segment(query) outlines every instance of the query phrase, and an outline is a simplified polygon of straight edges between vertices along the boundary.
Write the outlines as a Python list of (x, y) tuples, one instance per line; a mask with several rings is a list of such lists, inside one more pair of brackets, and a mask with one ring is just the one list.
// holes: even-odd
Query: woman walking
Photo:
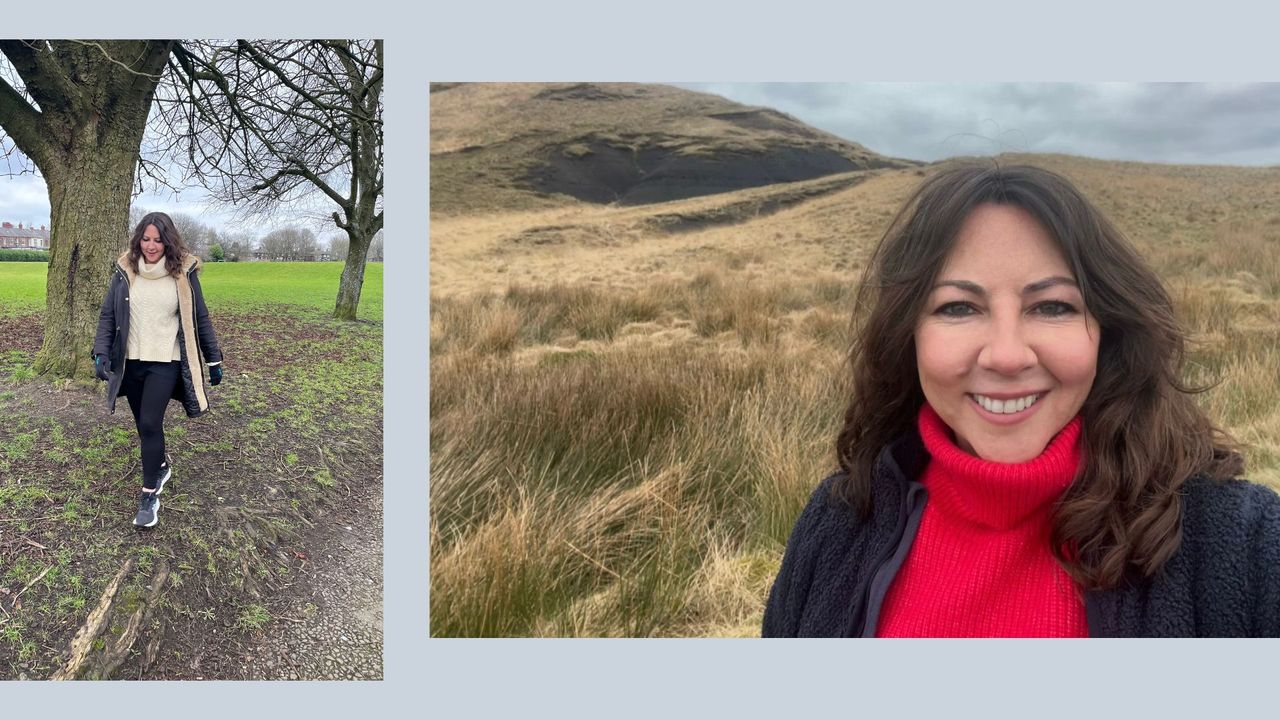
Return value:
[(218, 385), (222, 378), (221, 355), (198, 280), (199, 258), (187, 251), (170, 217), (160, 211), (145, 215), (134, 230), (128, 250), (120, 256), (102, 307), (93, 352), (96, 376), (107, 383), (107, 411), (114, 413), (117, 396), (125, 394), (132, 410), (141, 445), (143, 484), (134, 525), (151, 528), (158, 522), (159, 496), (172, 474), (166, 458), (163, 422), (168, 402), (172, 399), (180, 401), (189, 418), (199, 416), (209, 409), (202, 366), (208, 364), (210, 385)]

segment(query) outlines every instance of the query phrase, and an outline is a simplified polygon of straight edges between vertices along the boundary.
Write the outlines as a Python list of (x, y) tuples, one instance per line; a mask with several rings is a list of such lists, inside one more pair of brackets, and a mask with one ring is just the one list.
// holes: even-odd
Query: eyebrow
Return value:
[[(1052, 276), (1029, 284), (1023, 288), (1022, 294), (1027, 295), (1036, 293), (1055, 286), (1063, 285), (1078, 288), (1078, 284), (1073, 279), (1062, 276)], [(970, 281), (962, 280), (944, 280), (937, 283), (933, 289), (935, 290), (945, 286), (952, 286), (981, 297), (986, 297), (987, 293), (982, 286)]]

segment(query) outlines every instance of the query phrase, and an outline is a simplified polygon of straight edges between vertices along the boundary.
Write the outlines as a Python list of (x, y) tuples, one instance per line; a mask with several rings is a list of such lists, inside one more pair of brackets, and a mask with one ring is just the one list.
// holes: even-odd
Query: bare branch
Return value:
[(345, 106), (330, 103), (311, 93), (296, 83), (275, 63), (271, 62), (267, 54), (259, 51), (246, 41), (240, 40), (240, 46), (262, 66), (276, 76), (283, 85), (296, 93), (307, 102), (317, 108), (336, 113), (349, 113), (356, 116), (352, 119), (368, 122), (373, 120), (359, 112), (363, 109), (358, 105), (349, 105)]
[(204, 185), (217, 200), (259, 213), (319, 191), (342, 210), (334, 224), (363, 234), (371, 212), (356, 209), (370, 191), (375, 205), (382, 195), (381, 43), (350, 41), (239, 41), (185, 41), (174, 48), (169, 66), (170, 71), (156, 104), (164, 131), (162, 144), (181, 160), (190, 181)]
[(160, 82), (161, 72), (149, 73), (134, 69), (134, 65), (140, 64), (146, 53), (146, 48), (140, 46), (138, 56), (129, 63), (116, 59), (101, 43), (94, 41), (70, 40), (66, 42), (96, 49), (109, 63), (117, 65), (127, 73), (140, 76), (153, 82)]
[(83, 89), (70, 79), (66, 65), (65, 47), (43, 41), (2, 40), (0, 44), (0, 51), (5, 54), (26, 85), (27, 92), (32, 96), (46, 114), (57, 114), (79, 116), (89, 111), (90, 107)]
[(43, 127), (43, 115), (31, 106), (25, 98), (5, 80), (0, 79), (0, 123), (18, 149), (39, 165), (52, 155)]

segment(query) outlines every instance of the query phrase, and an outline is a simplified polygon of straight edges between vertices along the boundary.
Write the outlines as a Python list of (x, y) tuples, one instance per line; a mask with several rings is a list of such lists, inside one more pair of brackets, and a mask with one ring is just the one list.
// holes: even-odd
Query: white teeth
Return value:
[(1013, 414), (1024, 410), (1035, 403), (1042, 396), (1039, 394), (1032, 395), (1017, 399), (1005, 400), (992, 399), (985, 396), (975, 394), (971, 396), (988, 411), (998, 414)]

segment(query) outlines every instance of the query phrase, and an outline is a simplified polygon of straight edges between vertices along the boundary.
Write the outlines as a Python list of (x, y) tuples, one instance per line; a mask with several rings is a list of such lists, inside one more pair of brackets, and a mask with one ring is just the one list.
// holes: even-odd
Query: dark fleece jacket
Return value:
[[(1183, 484), (1181, 545), (1155, 579), (1083, 594), (1090, 635), (1096, 637), (1280, 637), (1280, 496), (1266, 487), (1239, 480), (1216, 482), (1197, 476)], [(839, 475), (829, 477), (816, 489), (793, 530), (764, 615), (763, 636), (872, 636), (881, 601), (911, 542), (926, 493), (917, 480), (929, 457), (917, 432), (910, 433), (882, 451), (872, 473), (873, 512), (866, 521), (830, 495)]]

